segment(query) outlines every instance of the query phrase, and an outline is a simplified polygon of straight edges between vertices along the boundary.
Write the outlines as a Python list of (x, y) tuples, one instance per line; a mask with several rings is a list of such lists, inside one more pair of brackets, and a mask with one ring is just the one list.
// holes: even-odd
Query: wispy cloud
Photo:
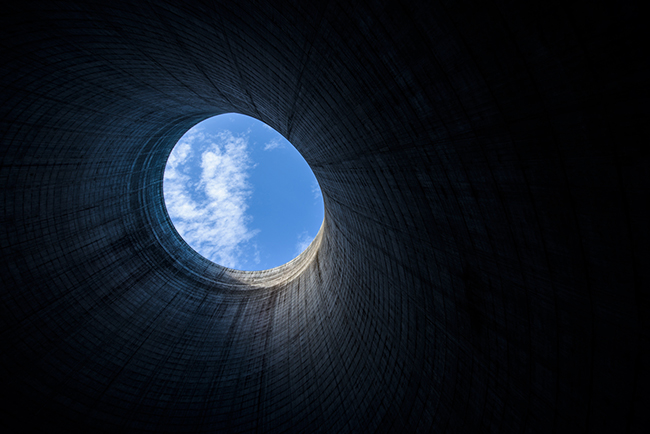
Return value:
[(264, 146), (264, 150), (266, 151), (270, 151), (278, 148), (282, 148), (284, 146), (279, 139), (275, 138), (269, 142)]
[(317, 181), (315, 179), (312, 183), (311, 187), (311, 191), (314, 196), (315, 201), (316, 200), (322, 197), (322, 193), (320, 189), (320, 187)]
[[(176, 228), (186, 242), (205, 257), (222, 265), (233, 268), (240, 268), (244, 245), (259, 232), (248, 227), (252, 217), (247, 214), (248, 204), (252, 191), (248, 179), (248, 170), (251, 166), (247, 148), (248, 137), (239, 137), (226, 130), (218, 134), (206, 134), (198, 128), (189, 131), (171, 153), (164, 175), (164, 192), (167, 209)], [(199, 172), (198, 180), (192, 184), (192, 170)]]
[(295, 253), (294, 253), (296, 256), (303, 252), (311, 243), (313, 241), (314, 237), (310, 236), (308, 232), (304, 231), (298, 235), (298, 239), (296, 245)]
[(253, 245), (254, 255), (253, 262), (257, 265), (261, 262), (260, 253), (257, 243)]

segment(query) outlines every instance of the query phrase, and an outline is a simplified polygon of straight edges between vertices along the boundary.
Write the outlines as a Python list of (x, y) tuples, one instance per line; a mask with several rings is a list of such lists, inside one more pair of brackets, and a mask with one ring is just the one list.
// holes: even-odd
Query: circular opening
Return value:
[(262, 122), (245, 115), (230, 113), (213, 117), (199, 123), (185, 133), (172, 150), (165, 168), (163, 187), (166, 208), (174, 226), (182, 238), (198, 253), (217, 264), (231, 268), (248, 271), (269, 269), (285, 264), (303, 252), (315, 237), (323, 221), (323, 202), (319, 186), (312, 171), (297, 150), (281, 134)]

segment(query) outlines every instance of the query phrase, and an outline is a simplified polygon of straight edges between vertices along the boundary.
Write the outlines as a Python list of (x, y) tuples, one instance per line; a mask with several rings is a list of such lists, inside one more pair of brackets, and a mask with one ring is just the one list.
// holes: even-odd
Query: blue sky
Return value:
[(245, 115), (230, 113), (208, 119), (191, 128), (175, 146), (166, 165), (163, 184), (165, 203), (172, 222), (183, 239), (201, 255), (221, 265), (242, 270), (261, 270), (276, 267), (293, 259), (307, 247), (319, 230), (323, 219), (323, 202), (318, 184), (310, 168), (294, 147), (281, 135), (264, 123)]

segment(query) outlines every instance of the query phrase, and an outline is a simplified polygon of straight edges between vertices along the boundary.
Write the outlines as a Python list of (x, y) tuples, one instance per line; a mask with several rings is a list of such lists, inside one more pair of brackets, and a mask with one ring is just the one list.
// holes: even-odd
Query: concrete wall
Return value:
[[(641, 13), (629, 5), (549, 6), (500, 2), (364, 2), (200, 3), (117, 1), (98, 3), (48, 2), (0, 6), (0, 379), (2, 424), (58, 432), (362, 432), (641, 432), (648, 422), (649, 351), (648, 320), (648, 204), (647, 70), (644, 66)], [(320, 182), (325, 204), (325, 225), (316, 243), (298, 260), (270, 272), (236, 272), (208, 262), (189, 249), (172, 228), (162, 200), (162, 176), (166, 159), (177, 139), (196, 122), (227, 111), (256, 117), (286, 136), (304, 156)]]

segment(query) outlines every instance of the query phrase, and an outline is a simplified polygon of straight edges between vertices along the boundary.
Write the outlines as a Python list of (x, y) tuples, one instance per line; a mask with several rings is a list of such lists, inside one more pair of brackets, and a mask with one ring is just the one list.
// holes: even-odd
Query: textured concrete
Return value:
[[(550, 7), (548, 2), (368, 2), (207, 3), (112, 1), (103, 4), (48, 2), (0, 6), (0, 392), (0, 425), (49, 432), (360, 432), (516, 433), (641, 432), (649, 420), (648, 190), (647, 75), (642, 13), (628, 4)], [(266, 122), (288, 138), (304, 156), (321, 184), (326, 212), (324, 227), (312, 248), (294, 262), (267, 272), (237, 272), (212, 264), (192, 252), (172, 228), (162, 202), (162, 176), (166, 159), (177, 139), (197, 121), (225, 112), (240, 112)]]

